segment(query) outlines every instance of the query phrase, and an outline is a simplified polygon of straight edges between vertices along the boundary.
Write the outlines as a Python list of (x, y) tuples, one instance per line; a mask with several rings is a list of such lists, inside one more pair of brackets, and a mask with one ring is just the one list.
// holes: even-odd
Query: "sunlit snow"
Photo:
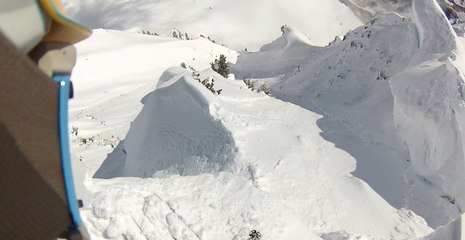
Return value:
[[(430, 0), (415, 0), (410, 12), (411, 18), (394, 13), (380, 13), (363, 26), (348, 7), (335, 0), (318, 5), (319, 14), (308, 15), (319, 1), (275, 3), (242, 1), (228, 2), (198, 0), (184, 4), (179, 1), (121, 1), (107, 2), (66, 0), (65, 5), (74, 15), (95, 27), (115, 28), (120, 30), (97, 29), (91, 38), (77, 45), (79, 57), (73, 76), (76, 97), (71, 102), (70, 125), (78, 193), (85, 205), (81, 212), (93, 239), (223, 239), (246, 240), (251, 229), (260, 231), (263, 239), (452, 239), (460, 230), (460, 215), (465, 202), (465, 148), (465, 94), (462, 70), (465, 66), (460, 41), (436, 3)], [(210, 64), (223, 53), (231, 64), (231, 73), (226, 79), (212, 70)], [(189, 40), (168, 37), (173, 27), (189, 33)], [(196, 79), (213, 81), (215, 90), (222, 89), (220, 94), (210, 92)], [(142, 34), (141, 29), (157, 32), (163, 36)], [(257, 90), (266, 85), (271, 90), (269, 95)], [(214, 42), (201, 34), (207, 34), (219, 42)], [(193, 73), (192, 68), (201, 73), (198, 78)], [(264, 20), (264, 13), (270, 14), (270, 20)], [(252, 91), (245, 82), (254, 84)]]

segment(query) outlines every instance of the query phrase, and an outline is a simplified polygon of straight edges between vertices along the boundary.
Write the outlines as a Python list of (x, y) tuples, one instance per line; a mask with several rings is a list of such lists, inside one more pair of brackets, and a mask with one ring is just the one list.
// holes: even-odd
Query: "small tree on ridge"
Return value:
[(228, 78), (227, 77), (229, 73), (229, 62), (227, 62), (226, 58), (222, 53), (219, 57), (219, 59), (215, 59), (214, 62), (210, 63), (213, 70), (221, 75), (226, 78)]

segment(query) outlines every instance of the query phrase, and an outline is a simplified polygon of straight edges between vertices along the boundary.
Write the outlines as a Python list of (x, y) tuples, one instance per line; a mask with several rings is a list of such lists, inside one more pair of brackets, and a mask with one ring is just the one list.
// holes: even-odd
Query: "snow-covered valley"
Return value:
[[(81, 211), (93, 239), (249, 239), (250, 230), (259, 230), (263, 239), (447, 239), (460, 230), (460, 217), (465, 201), (465, 148), (465, 95), (463, 78), (464, 54), (458, 38), (436, 2), (416, 0), (407, 17), (394, 13), (379, 13), (365, 25), (347, 7), (338, 1), (328, 1), (317, 9), (321, 15), (292, 17), (317, 2), (275, 4), (256, 3), (258, 8), (267, 5), (262, 13), (278, 14), (264, 25), (259, 14), (249, 19), (227, 20), (220, 30), (212, 26), (206, 30), (207, 22), (219, 22), (222, 17), (248, 13), (243, 10), (246, 3), (225, 4), (218, 1), (195, 1), (191, 4), (140, 1), (139, 6), (123, 1), (101, 4), (105, 15), (94, 13), (96, 1), (67, 1), (64, 5), (79, 19), (86, 19), (99, 27), (109, 27), (127, 31), (97, 29), (91, 38), (77, 45), (79, 57), (72, 78), (77, 96), (71, 102), (70, 123), (78, 196), (84, 199), (85, 206)], [(231, 75), (225, 78), (211, 69), (210, 65), (222, 53), (231, 64)], [(190, 37), (174, 38), (169, 36), (173, 27), (188, 32)], [(220, 94), (210, 92), (200, 81), (212, 82)], [(171, 13), (174, 8), (183, 13), (176, 17), (160, 14), (162, 9)], [(142, 28), (167, 35), (138, 34)], [(137, 6), (142, 9), (139, 15), (130, 11), (128, 6)], [(240, 28), (257, 34), (234, 34)], [(226, 45), (222, 46), (199, 34), (205, 34)], [(297, 12), (285, 13), (292, 6), (301, 6)], [(123, 10), (129, 17), (118, 17)], [(207, 15), (202, 11), (211, 6)]]

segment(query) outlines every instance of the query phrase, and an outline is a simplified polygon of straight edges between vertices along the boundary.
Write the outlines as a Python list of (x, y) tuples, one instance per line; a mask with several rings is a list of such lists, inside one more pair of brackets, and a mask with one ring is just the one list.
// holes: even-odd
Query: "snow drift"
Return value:
[(243, 78), (244, 76), (265, 78), (288, 73), (292, 69), (296, 68), (308, 59), (308, 56), (311, 56), (321, 48), (313, 45), (312, 41), (301, 32), (293, 27), (285, 26), (281, 27), (282, 36), (274, 41), (261, 47), (258, 52), (248, 53), (243, 53), (240, 57), (239, 65), (233, 66), (234, 72), (237, 78)]
[(123, 176), (149, 177), (158, 172), (162, 171), (166, 173), (184, 175), (195, 175), (203, 173), (214, 173), (233, 169), (235, 157), (235, 144), (230, 132), (218, 121), (211, 116), (209, 111), (216, 103), (216, 97), (204, 87), (190, 76), (191, 72), (181, 68), (174, 68), (166, 71), (160, 79), (156, 90), (144, 98), (144, 106), (141, 112), (132, 123), (124, 143), (124, 149), (126, 153), (125, 163), (122, 172)]

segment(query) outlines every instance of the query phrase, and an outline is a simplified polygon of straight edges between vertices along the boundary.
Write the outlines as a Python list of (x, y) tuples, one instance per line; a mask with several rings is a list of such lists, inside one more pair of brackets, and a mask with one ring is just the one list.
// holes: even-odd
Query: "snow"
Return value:
[[(237, 53), (224, 47), (216, 45), (205, 39), (201, 38), (196, 40), (184, 41), (171, 38), (154, 37), (146, 35), (99, 29), (94, 31), (93, 37), (77, 45), (79, 57), (73, 76), (76, 98), (70, 102), (71, 111), (70, 128), (77, 128), (77, 133), (73, 141), (74, 145), (81, 145), (86, 151), (79, 151), (75, 155), (81, 159), (92, 158), (86, 164), (92, 168), (91, 175), (95, 172), (110, 151), (119, 144), (120, 140), (124, 139), (129, 127), (129, 123), (135, 118), (142, 108), (141, 99), (153, 90), (164, 70), (173, 66), (178, 66), (182, 63), (197, 68), (206, 68), (213, 59), (224, 53), (233, 62)], [(208, 49), (199, 53), (199, 49)], [(87, 139), (87, 143), (82, 142)]]
[[(126, 156), (115, 165), (110, 163), (116, 159), (108, 158), (97, 172), (98, 177), (113, 178), (108, 180), (92, 179), (88, 189), (94, 194), (94, 198), (82, 212), (94, 238), (117, 238), (125, 236), (135, 239), (154, 236), (166, 239), (171, 236), (181, 239), (212, 239), (217, 237), (243, 239), (252, 228), (260, 229), (264, 238), (282, 239), (308, 235), (309, 239), (328, 238), (342, 233), (367, 238), (381, 238), (392, 235), (401, 238), (410, 238), (424, 235), (431, 231), (422, 218), (407, 210), (393, 208), (366, 184), (350, 174), (356, 167), (354, 158), (320, 137), (320, 130), (316, 124), (320, 116), (290, 103), (286, 103), (264, 94), (251, 92), (241, 81), (227, 80), (210, 70), (203, 71), (200, 78), (214, 78), (216, 87), (224, 91), (218, 96), (208, 91), (192, 77), (192, 72), (176, 66), (161, 74), (155, 90), (143, 98), (144, 106), (131, 125), (123, 144), (112, 153), (125, 152)], [(120, 41), (116, 37), (134, 37), (129, 33), (97, 31), (94, 41), (103, 35), (111, 35), (116, 44)], [(77, 72), (81, 68), (91, 70), (84, 63), (91, 60), (92, 56), (83, 54), (78, 61)], [(181, 40), (171, 40), (172, 51), (185, 42)], [(76, 147), (85, 155), (94, 144)], [(209, 46), (199, 47), (198, 51), (209, 51), (214, 44), (207, 42)], [(92, 39), (77, 47), (85, 52), (86, 44), (92, 45)], [(73, 112), (78, 115), (86, 114), (91, 108)], [(135, 176), (144, 178), (114, 178), (124, 176)], [(82, 120), (75, 119), (74, 125), (79, 125)], [(103, 71), (92, 65), (94, 71)], [(119, 82), (123, 79), (111, 80), (104, 81)], [(115, 115), (108, 111), (106, 117)], [(156, 43), (159, 37), (153, 37)]]
[(376, 14), (386, 12), (394, 12), (399, 13), (405, 16), (410, 16), (410, 8), (413, 0), (394, 1), (390, 0), (339, 0), (343, 3), (348, 6), (361, 21), (365, 23), (369, 22)]
[(164, 1), (160, 0), (140, 0), (136, 1), (124, 0), (105, 1), (101, 0), (64, 0), (63, 5), (70, 15), (79, 22), (94, 28), (140, 31), (144, 30), (167, 36), (174, 28), (183, 33), (187, 33), (190, 38), (198, 38), (201, 34), (233, 49), (240, 50), (248, 49), (255, 50), (268, 41), (279, 36), (279, 29), (283, 24), (297, 27), (310, 37), (315, 44), (324, 45), (333, 40), (335, 36), (342, 35), (349, 30), (355, 28), (361, 24), (348, 8), (336, 0), (309, 0), (305, 1), (295, 0), (280, 1), (276, 0), (256, 0), (252, 1), (244, 0), (231, 1), (209, 0), (195, 0), (191, 1), (179, 0)]
[(297, 68), (305, 60), (315, 52), (321, 48), (319, 47), (315, 47), (311, 41), (302, 33), (299, 30), (292, 27), (285, 27), (281, 29), (283, 35), (276, 40), (261, 47), (259, 52), (245, 53), (240, 56), (240, 64), (246, 67), (238, 68), (240, 67), (234, 67), (235, 73), (239, 79), (245, 75), (250, 76), (259, 74), (262, 78), (271, 77), (287, 73), (291, 69)]
[(427, 236), (422, 239), (424, 240), (431, 240), (452, 239), (462, 239), (463, 232), (465, 231), (465, 225), (463, 219), (463, 214), (461, 217), (453, 221), (452, 221), (446, 225), (440, 227), (434, 231), (434, 232)]
[[(263, 94), (252, 93), (240, 82), (231, 82), (208, 69), (202, 75), (213, 77), (224, 90), (220, 96), (213, 95), (191, 77), (181, 73), (160, 85), (145, 102), (144, 108), (132, 124), (125, 141), (127, 155), (122, 176), (138, 173), (134, 168), (149, 171), (148, 175), (157, 170), (153, 179), (139, 179), (110, 180), (118, 183), (96, 182), (97, 195), (86, 214), (92, 224), (96, 216), (101, 221), (108, 221), (103, 227), (93, 224), (94, 230), (102, 233), (101, 237), (111, 237), (115, 235), (130, 235), (132, 230), (121, 227), (111, 219), (132, 217), (138, 226), (144, 225), (145, 218), (161, 221), (157, 234), (165, 233), (179, 239), (212, 239), (216, 238), (243, 239), (240, 233), (257, 227), (262, 230), (264, 239), (286, 239), (290, 236), (299, 236), (306, 232), (315, 234), (309, 235), (309, 239), (319, 239), (318, 235), (334, 234), (342, 230), (352, 235), (378, 239), (390, 235), (407, 239), (422, 235), (430, 231), (423, 219), (408, 210), (393, 208), (365, 183), (353, 177), (350, 173), (355, 167), (355, 161), (352, 157), (321, 138), (316, 122), (320, 116), (289, 103), (283, 102)], [(211, 145), (220, 142), (211, 134), (228, 135), (226, 130), (230, 131), (238, 152), (236, 160), (239, 169), (202, 168), (207, 174), (190, 166), (203, 167), (212, 160), (228, 158), (204, 156), (200, 165), (196, 160), (175, 162), (176, 158), (184, 161), (184, 156), (176, 156), (179, 152), (194, 155), (186, 150), (196, 149), (195, 154), (200, 154)], [(160, 163), (164, 158), (154, 154), (165, 154), (163, 149), (170, 149), (171, 162)], [(180, 110), (189, 119), (171, 118)], [(219, 129), (211, 124), (216, 119), (226, 129)], [(147, 210), (147, 202), (156, 201), (156, 208)], [(135, 145), (141, 157), (130, 156)], [(165, 116), (170, 119), (175, 128), (162, 120)], [(168, 136), (161, 135), (158, 131), (166, 131)], [(204, 119), (204, 114), (211, 116), (210, 120)], [(147, 237), (147, 232), (142, 227), (141, 232)], [(131, 204), (130, 210), (125, 209), (126, 204)], [(186, 125), (184, 120), (197, 126)], [(136, 176), (146, 177), (148, 172)], [(278, 142), (275, 138), (275, 134), (281, 137)], [(165, 142), (153, 143), (152, 139)], [(170, 72), (176, 72), (180, 69), (171, 69)], [(166, 164), (177, 164), (174, 168)], [(202, 129), (202, 135), (195, 130)], [(116, 234), (112, 229), (120, 229)], [(202, 146), (190, 146), (197, 143)], [(176, 143), (176, 147), (168, 146)]]
[(209, 110), (218, 106), (212, 93), (203, 87), (199, 88), (200, 83), (193, 81), (182, 73), (183, 76), (176, 76), (160, 85), (148, 96), (144, 107), (138, 117), (134, 120), (125, 140), (126, 160), (122, 176), (131, 176), (148, 177), (161, 170), (165, 170), (171, 174), (192, 175), (222, 171), (234, 168), (235, 152), (235, 142), (230, 133), (222, 124), (211, 117)]
[[(392, 149), (399, 148), (397, 136), (393, 132), (394, 124), (392, 120), (392, 99), (389, 87), (389, 83), (379, 75), (383, 74), (388, 77), (399, 71), (409, 60), (416, 48), (417, 40), (405, 36), (415, 36), (415, 26), (411, 23), (402, 21), (402, 17), (391, 15), (380, 15), (372, 24), (358, 28), (346, 35), (345, 40), (333, 44), (326, 48), (317, 48), (309, 46), (300, 50), (311, 54), (302, 54), (303, 58), (298, 62), (289, 64), (286, 75), (277, 75), (271, 88), (273, 96), (296, 104), (312, 111), (322, 114), (324, 117), (318, 121), (318, 126), (323, 129), (322, 136), (331, 141), (357, 158), (357, 168), (354, 173), (365, 180), (373, 187), (387, 200), (396, 207), (403, 207), (404, 196), (408, 190), (404, 184), (403, 173), (408, 166), (402, 152), (396, 152)], [(238, 62), (234, 67), (239, 76), (243, 75), (247, 78), (263, 78), (261, 72), (249, 70), (249, 59), (259, 57), (263, 53), (259, 52), (239, 56)], [(274, 57), (267, 57), (254, 62), (274, 65)], [(282, 49), (276, 48), (274, 52), (279, 53)], [(267, 65), (264, 69), (271, 69)], [(287, 38), (288, 34), (281, 37)], [(286, 68), (280, 64), (280, 68)]]
[(439, 10), (439, 4), (419, 1), (415, 1), (413, 5), (413, 20), (418, 27), (420, 42), (419, 48), (406, 69), (391, 80), (391, 86), (394, 98), (394, 119), (402, 140), (408, 149), (412, 164), (412, 170), (418, 175), (424, 178), (440, 192), (441, 196), (455, 203), (460, 210), (464, 204), (464, 177), (462, 173), (465, 169), (463, 137), (464, 102), (463, 93), (463, 79), (458, 75), (452, 59), (456, 58), (457, 41), (454, 33), (446, 19)]
[[(411, 21), (393, 13), (380, 14), (366, 25), (348, 33), (343, 41), (337, 41), (328, 47), (316, 49), (312, 46), (302, 47), (303, 57), (299, 59), (293, 55), (297, 62), (289, 61), (287, 69), (276, 57), (285, 49), (277, 43), (273, 50), (268, 49), (239, 56), (238, 63), (233, 67), (242, 78), (265, 79), (272, 82), (272, 95), (323, 115), (318, 125), (323, 131), (322, 136), (357, 158), (357, 167), (354, 174), (364, 180), (391, 204), (396, 207), (406, 207), (425, 217), (429, 224), (434, 227), (444, 224), (459, 216), (461, 205), (457, 198), (463, 193), (462, 178), (464, 158), (461, 154), (463, 146), (461, 128), (456, 127), (463, 122), (461, 116), (453, 117), (450, 113), (461, 114), (463, 83), (454, 65), (442, 66), (440, 73), (432, 74), (427, 68), (436, 69), (432, 61), (426, 66), (415, 65), (419, 58), (428, 57), (442, 61), (457, 58), (457, 44), (452, 30), (436, 4), (429, 1), (416, 1), (412, 13), (415, 18)], [(269, 69), (275, 62), (281, 70), (274, 77), (253, 69)], [(403, 111), (416, 117), (412, 119), (401, 119), (400, 104), (413, 105)], [(427, 99), (431, 92), (435, 93), (434, 102), (423, 103), (424, 111), (415, 98)], [(437, 155), (430, 159), (420, 154), (428, 153), (428, 146), (436, 146)], [(290, 41), (302, 43), (306, 39), (288, 40), (289, 34), (284, 34), (277, 42)], [(428, 124), (432, 114), (440, 119)], [(448, 161), (449, 168), (439, 169), (445, 167), (443, 161)], [(424, 112), (420, 115), (413, 115), (415, 111)], [(452, 154), (456, 156), (444, 155), (441, 151)], [(431, 172), (421, 172), (424, 167)], [(412, 75), (411, 71), (424, 74)]]
[[(67, 1), (66, 5), (76, 16), (85, 17), (96, 26), (123, 29), (149, 26), (157, 19), (170, 32), (173, 26), (190, 33), (206, 21), (227, 24), (218, 17), (235, 15), (228, 28), (208, 29), (230, 47), (256, 46), (256, 52), (237, 52), (203, 38), (188, 40), (120, 31), (97, 29), (91, 38), (77, 45), (79, 57), (73, 76), (76, 98), (71, 101), (72, 151), (79, 179), (78, 195), (86, 201), (81, 213), (93, 239), (247, 239), (251, 229), (260, 231), (263, 239), (452, 239), (459, 233), (461, 209), (464, 203), (464, 135), (463, 48), (437, 4), (432, 1), (414, 0), (410, 19), (396, 13), (380, 13), (365, 25), (358, 27), (323, 47), (328, 42), (341, 33), (329, 27), (327, 31), (309, 34), (307, 27), (317, 26), (329, 8), (351, 20), (342, 4), (329, 0), (321, 4), (321, 15), (317, 14), (305, 23), (291, 23), (280, 30), (275, 17), (267, 23), (251, 18), (237, 18), (238, 13), (265, 6), (263, 12), (284, 14), (282, 19), (291, 19), (301, 8), (290, 14), (285, 11), (291, 5), (267, 4), (258, 1), (245, 10), (243, 1), (235, 3), (197, 0), (193, 3), (142, 1), (134, 6), (123, 0), (102, 4), (100, 9), (85, 10), (96, 5), (98, 1)], [(232, 74), (225, 78), (210, 69), (210, 64), (223, 53), (231, 63)], [(243, 28), (264, 31), (260, 38), (249, 38), (229, 30)], [(209, 80), (221, 94), (209, 92), (196, 78)], [(271, 88), (270, 95), (256, 91), (265, 83)], [(250, 89), (242, 80), (250, 80), (255, 89)], [(324, 23), (335, 24), (341, 19), (336, 17)], [(202, 13), (211, 3), (212, 13)], [(314, 6), (314, 1), (298, 4)], [(261, 29), (254, 24), (270, 24)], [(190, 66), (200, 72), (197, 78)]]

